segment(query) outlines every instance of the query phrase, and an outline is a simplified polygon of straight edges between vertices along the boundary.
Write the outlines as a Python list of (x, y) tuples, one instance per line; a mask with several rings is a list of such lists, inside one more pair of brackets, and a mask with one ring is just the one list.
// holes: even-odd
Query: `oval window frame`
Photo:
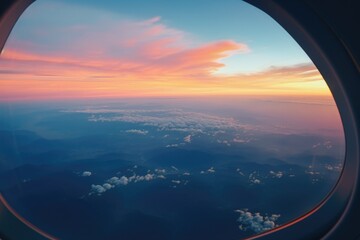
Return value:
[[(274, 229), (248, 238), (264, 240), (271, 239), (344, 239), (353, 239), (359, 236), (359, 231), (353, 223), (360, 214), (360, 208), (359, 203), (360, 191), (357, 187), (360, 182), (359, 175), (360, 151), (359, 142), (360, 128), (358, 127), (360, 111), (356, 106), (360, 101), (360, 97), (356, 90), (360, 82), (360, 78), (356, 60), (352, 57), (343, 41), (334, 32), (332, 26), (319, 15), (303, 0), (292, 1), (270, 0), (265, 1), (253, 0), (244, 0), (252, 5), (262, 10), (269, 15), (276, 21), (293, 37), (309, 56), (323, 76), (332, 93), (340, 113), (344, 128), (346, 147), (346, 155), (342, 173), (335, 187), (322, 202), (311, 211), (293, 221)], [(15, 211), (1, 197), (0, 206), (0, 216), (3, 220), (0, 226), (0, 237), (7, 239), (56, 239), (37, 228), (17, 215)], [(0, 5), (0, 49), (2, 49), (13, 27), (20, 16), (35, 0), (8, 0)]]

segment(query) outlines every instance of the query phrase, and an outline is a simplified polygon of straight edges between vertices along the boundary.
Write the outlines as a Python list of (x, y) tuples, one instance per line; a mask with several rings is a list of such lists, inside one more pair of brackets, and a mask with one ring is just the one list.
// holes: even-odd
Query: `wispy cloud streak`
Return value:
[[(219, 75), (217, 71), (225, 66), (222, 60), (235, 54), (243, 54), (244, 58), (250, 50), (246, 44), (229, 39), (225, 39), (212, 42), (203, 42), (188, 32), (168, 26), (159, 15), (149, 19), (132, 19), (128, 17), (102, 14), (89, 10), (82, 10), (82, 14), (96, 16), (94, 20), (88, 22), (84, 21), (55, 25), (42, 30), (41, 26), (34, 26), (30, 29), (25, 29), (23, 35), (28, 37), (11, 38), (0, 58), (0, 100), (83, 98), (184, 95), (237, 94), (301, 92), (317, 93), (328, 90), (321, 76), (312, 64), (306, 64), (284, 67), (274, 67), (251, 74)], [(69, 16), (76, 13), (76, 7), (61, 6), (69, 11)], [(54, 22), (59, 21), (55, 15)]]

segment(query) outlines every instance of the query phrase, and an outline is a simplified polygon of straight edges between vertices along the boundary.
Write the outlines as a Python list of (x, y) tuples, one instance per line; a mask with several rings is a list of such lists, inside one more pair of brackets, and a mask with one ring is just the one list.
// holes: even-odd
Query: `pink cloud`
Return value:
[(203, 44), (197, 43), (196, 47), (188, 44), (187, 33), (177, 29), (171, 28), (161, 23), (161, 17), (155, 17), (144, 21), (137, 21), (125, 19), (113, 22), (101, 21), (98, 26), (74, 25), (64, 29), (49, 29), (48, 35), (63, 34), (67, 36), (71, 34), (71, 45), (67, 40), (56, 45), (53, 50), (46, 52), (40, 44), (19, 42), (10, 43), (1, 59), (3, 64), (2, 69), (7, 70), (13, 66), (17, 68), (34, 69), (34, 74), (48, 74), (53, 70), (56, 75), (77, 71), (91, 75), (95, 72), (108, 72), (112, 74), (148, 77), (155, 74), (162, 75), (166, 74), (207, 76), (213, 71), (224, 66), (219, 61), (220, 59), (248, 49), (246, 45), (229, 40), (225, 40)]
[(158, 25), (153, 26), (148, 29), (145, 33), (145, 35), (150, 37), (153, 36), (158, 36), (167, 32), (165, 31), (167, 30), (165, 26), (163, 25), (158, 24)]
[(156, 23), (160, 22), (161, 18), (161, 16), (156, 16), (152, 18), (144, 21), (140, 23), (147, 25), (155, 24)]
[[(6, 98), (27, 96), (31, 99), (32, 94), (45, 97), (78, 96), (89, 96), (118, 95), (116, 88), (129, 92), (135, 92), (140, 81), (143, 85), (142, 89), (149, 88), (151, 93), (156, 95), (163, 91), (167, 91), (167, 86), (191, 85), (191, 82), (213, 80), (212, 72), (224, 66), (219, 60), (236, 53), (247, 51), (248, 47), (244, 44), (229, 40), (222, 40), (210, 43), (203, 43), (197, 42), (189, 44), (189, 34), (183, 31), (169, 27), (162, 23), (160, 16), (144, 21), (137, 21), (126, 19), (108, 22), (108, 20), (101, 21), (95, 26), (77, 24), (66, 28), (50, 29), (45, 33), (51, 35), (51, 45), (43, 47), (42, 43), (18, 41), (9, 42), (4, 52), (0, 58), (0, 69), (2, 92)], [(52, 36), (65, 35), (64, 42), (60, 37), (56, 40)], [(62, 86), (61, 95), (58, 86), (61, 82)], [(23, 90), (18, 87), (22, 85), (27, 86)], [(45, 40), (47, 36), (42, 36)]]
[(247, 50), (247, 46), (230, 40), (224, 40), (212, 43), (211, 43), (195, 48), (191, 49), (187, 49), (164, 58), (161, 61), (164, 66), (172, 68), (172, 69), (184, 71), (185, 70), (192, 71), (197, 74), (202, 73), (207, 74), (224, 66), (223, 64), (218, 62), (221, 59), (227, 57), (233, 53)]

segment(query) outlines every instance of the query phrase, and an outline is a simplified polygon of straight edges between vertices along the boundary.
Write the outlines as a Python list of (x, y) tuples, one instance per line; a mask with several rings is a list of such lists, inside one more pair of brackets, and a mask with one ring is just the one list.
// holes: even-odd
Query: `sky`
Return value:
[(23, 14), (14, 28), (0, 56), (0, 101), (6, 101), (50, 99), (183, 96), (236, 95), (270, 95), (329, 96), (330, 93), (324, 80), (306, 54), (282, 27), (260, 10), (244, 2), (237, 0), (222, 1), (190, 0), (174, 1), (156, 0), (150, 1), (144, 0), (124, 1), (112, 0), (106, 1), (84, 0), (37, 0)]

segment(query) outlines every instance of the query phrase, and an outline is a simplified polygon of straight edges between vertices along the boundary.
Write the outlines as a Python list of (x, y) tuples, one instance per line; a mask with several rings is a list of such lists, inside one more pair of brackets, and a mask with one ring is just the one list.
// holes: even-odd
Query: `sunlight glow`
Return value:
[[(225, 95), (330, 95), (329, 89), (320, 74), (311, 62), (307, 62), (285, 66), (277, 64), (276, 53), (271, 53), (274, 58), (274, 65), (253, 71), (246, 70), (245, 64), (239, 66), (239, 71), (233, 72), (236, 61), (245, 61), (261, 51), (251, 44), (235, 39), (224, 38), (211, 41), (202, 40), (193, 33), (170, 26), (169, 21), (160, 15), (142, 19), (137, 19), (91, 8), (82, 8), (68, 4), (51, 2), (47, 3), (39, 1), (30, 7), (27, 14), (23, 17), (25, 22), (18, 22), (20, 30), (15, 29), (0, 57), (0, 101), (56, 99), (139, 97)], [(62, 16), (57, 14), (55, 6), (60, 5), (68, 15), (68, 21), (63, 21)], [(50, 15), (54, 25), (50, 26), (40, 20)], [(86, 17), (98, 16), (87, 23)], [(76, 16), (80, 13), (84, 20), (79, 20)], [(264, 57), (258, 57), (258, 61), (263, 61)], [(21, 24), (28, 24), (24, 28)]]

